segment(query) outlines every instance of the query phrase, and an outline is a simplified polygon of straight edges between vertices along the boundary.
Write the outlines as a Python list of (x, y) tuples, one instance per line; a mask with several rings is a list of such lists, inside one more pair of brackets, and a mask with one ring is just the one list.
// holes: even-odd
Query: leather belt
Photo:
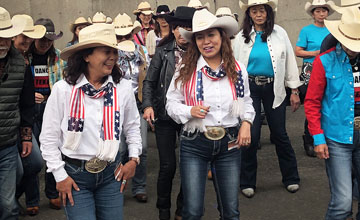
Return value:
[(360, 130), (360, 116), (356, 116), (355, 118), (354, 116), (354, 130)]
[(98, 173), (104, 170), (109, 164), (109, 162), (101, 160), (95, 157), (87, 161), (85, 160), (81, 160), (68, 157), (66, 155), (62, 154), (62, 160), (70, 164), (74, 165), (78, 167), (84, 167), (85, 169), (86, 170), (91, 173)]
[(261, 85), (265, 85), (274, 81), (274, 77), (258, 76), (248, 75), (249, 81), (254, 82), (256, 83), (254, 84), (261, 86)]
[[(219, 140), (221, 139), (228, 133), (233, 129), (237, 129), (239, 127), (232, 127), (224, 128), (220, 126), (206, 126), (207, 130), (206, 132), (200, 133), (204, 134), (205, 137), (210, 140)], [(197, 134), (199, 132), (197, 131), (194, 132), (182, 131), (182, 134), (187, 137), (192, 137), (192, 136)]]
[(72, 165), (74, 165), (78, 167), (82, 167), (86, 162), (85, 160), (81, 160), (68, 157), (66, 155), (62, 154), (62, 160)]

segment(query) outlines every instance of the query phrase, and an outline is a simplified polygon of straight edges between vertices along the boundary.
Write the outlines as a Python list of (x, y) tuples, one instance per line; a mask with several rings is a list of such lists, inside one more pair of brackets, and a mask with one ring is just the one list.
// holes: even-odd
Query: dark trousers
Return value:
[[(171, 207), (171, 202), (172, 182), (175, 174), (176, 168), (176, 154), (175, 152), (177, 136), (180, 132), (181, 126), (172, 120), (158, 120), (155, 125), (155, 132), (158, 151), (159, 155), (160, 167), (157, 184), (157, 197), (158, 195), (156, 207), (160, 210), (169, 210)], [(180, 191), (177, 197), (177, 205), (176, 214), (181, 217), (182, 203), (182, 192), (180, 186)]]
[(282, 176), (282, 181), (285, 186), (299, 183), (300, 179), (298, 174), (296, 157), (287, 134), (285, 125), (286, 117), (286, 103), (285, 101), (278, 107), (274, 109), (272, 107), (274, 99), (273, 83), (270, 83), (263, 86), (259, 86), (250, 81), (250, 87), (251, 97), (253, 100), (253, 104), (256, 114), (251, 131), (251, 145), (247, 148), (243, 148), (242, 156), (241, 175), (241, 184), (240, 182), (241, 189), (248, 188), (256, 188), (257, 162), (257, 149), (258, 143), (260, 140), (261, 118), (261, 102), (263, 105), (272, 139), (276, 147), (276, 151)]

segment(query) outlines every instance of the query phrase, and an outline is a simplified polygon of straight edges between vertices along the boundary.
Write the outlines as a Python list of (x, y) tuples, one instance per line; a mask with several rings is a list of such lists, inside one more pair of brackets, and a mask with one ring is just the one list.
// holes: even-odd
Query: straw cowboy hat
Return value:
[(61, 59), (66, 61), (69, 57), (75, 53), (84, 49), (96, 47), (105, 46), (126, 51), (128, 48), (126, 42), (125, 44), (121, 43), (117, 44), (114, 26), (111, 24), (100, 23), (95, 25), (91, 25), (84, 28), (79, 32), (79, 43), (66, 48), (62, 51), (60, 55)]
[(115, 31), (116, 35), (124, 36), (130, 34), (130, 33), (134, 34), (138, 33), (141, 29), (141, 25), (140, 22), (136, 21), (133, 23), (130, 17), (125, 13), (122, 15), (119, 13), (114, 19), (113, 25), (115, 26)]
[(182, 28), (179, 29), (181, 36), (188, 41), (191, 41), (191, 39), (194, 33), (200, 32), (208, 29), (215, 28), (222, 28), (226, 33), (229, 38), (237, 33), (238, 33), (239, 29), (238, 24), (235, 19), (229, 16), (219, 17), (217, 17), (207, 10), (206, 9), (203, 9), (195, 11), (192, 21), (192, 31), (188, 31)]
[(316, 8), (323, 7), (327, 8), (329, 10), (328, 15), (331, 15), (334, 11), (330, 6), (331, 2), (333, 4), (335, 3), (331, 1), (326, 2), (325, 0), (313, 0), (313, 1), (311, 4), (310, 2), (306, 2), (305, 6), (305, 10), (310, 16), (314, 15), (312, 14), (312, 10)]
[(92, 24), (92, 22), (90, 18), (86, 19), (83, 17), (79, 17), (74, 21), (76, 22), (71, 23), (70, 26), (70, 30), (73, 34), (75, 32), (75, 28), (80, 25), (88, 25)]
[(11, 20), (9, 12), (6, 9), (2, 7), (0, 7), (0, 38), (10, 38), (18, 35), (22, 33), (25, 27), (25, 22), (23, 21), (15, 20), (17, 21)]
[(41, 25), (45, 26), (46, 30), (44, 37), (45, 37), (50, 40), (56, 40), (62, 37), (63, 36), (63, 32), (61, 30), (58, 35), (55, 32), (55, 28), (54, 24), (51, 19), (45, 18), (39, 18), (35, 23), (35, 25)]
[(103, 23), (110, 24), (112, 23), (112, 19), (101, 12), (96, 12), (92, 19), (92, 24)]
[(230, 16), (234, 18), (235, 18), (235, 15), (232, 13), (230, 8), (226, 7), (222, 7), (218, 8), (218, 9), (215, 14), (216, 17)]
[(341, 20), (325, 20), (324, 22), (326, 27), (333, 36), (343, 45), (349, 49), (355, 52), (360, 52), (360, 9), (353, 7), (344, 10), (342, 15)]
[(191, 0), (189, 1), (187, 6), (190, 7), (197, 9), (201, 9), (206, 8), (209, 10), (210, 10), (210, 5), (208, 1), (206, 4), (202, 5), (203, 4), (199, 1), (201, 0)]
[(151, 9), (151, 7), (149, 3), (145, 1), (146, 2), (142, 2), (139, 4), (137, 9), (133, 11), (134, 16), (135, 15), (139, 15), (137, 14), (142, 13), (146, 15), (149, 15), (155, 12)]
[(243, 3), (241, 0), (239, 0), (239, 5), (242, 10), (245, 11), (250, 7), (257, 5), (261, 5), (266, 4), (270, 6), (274, 10), (276, 10), (277, 6), (277, 0), (248, 0), (248, 4)]
[(156, 13), (153, 14), (153, 18), (155, 19), (159, 17), (163, 17), (165, 14), (169, 14), (171, 13), (169, 7), (166, 5), (159, 5), (157, 8)]
[(12, 21), (17, 22), (25, 22), (25, 27), (22, 33), (24, 35), (30, 38), (35, 39), (39, 39), (45, 36), (46, 30), (45, 26), (41, 25), (34, 25), (34, 21), (33, 20), (29, 15), (21, 14), (22, 15), (17, 15), (13, 16)]
[(345, 10), (350, 7), (354, 7), (358, 8), (360, 5), (360, 0), (341, 0), (341, 7), (337, 6), (336, 6), (334, 2), (328, 2), (328, 3), (332, 9), (336, 11), (341, 14), (344, 13)]

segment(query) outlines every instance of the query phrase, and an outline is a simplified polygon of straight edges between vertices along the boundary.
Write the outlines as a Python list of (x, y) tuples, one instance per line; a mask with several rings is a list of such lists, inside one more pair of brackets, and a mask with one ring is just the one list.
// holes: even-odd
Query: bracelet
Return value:
[(300, 93), (297, 89), (296, 91), (292, 90), (291, 93), (292, 94), (299, 96)]

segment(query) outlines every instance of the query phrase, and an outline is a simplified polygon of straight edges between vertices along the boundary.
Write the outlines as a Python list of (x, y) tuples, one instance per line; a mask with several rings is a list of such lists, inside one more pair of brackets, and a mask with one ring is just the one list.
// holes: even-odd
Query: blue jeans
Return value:
[(80, 189), (80, 191), (72, 190), (72, 194), (74, 202), (74, 206), (71, 206), (68, 200), (65, 209), (65, 213), (68, 220), (109, 220), (116, 219), (123, 220), (123, 195), (120, 191), (121, 182), (117, 182), (115, 179), (114, 172), (117, 164), (121, 162), (119, 155), (116, 160), (105, 168), (102, 172), (95, 174), (90, 173), (85, 170), (84, 163), (79, 167), (65, 162), (65, 169), (68, 174), (76, 183)]
[(3, 148), (0, 149), (0, 220), (13, 220), (17, 219), (18, 215), (18, 208), (16, 202), (15, 196), (16, 184), (16, 173), (18, 158), (18, 154), (17, 145)]
[(261, 103), (263, 104), (269, 128), (270, 128), (271, 138), (275, 145), (282, 177), (282, 181), (285, 186), (293, 184), (298, 184), (300, 181), (297, 166), (296, 156), (286, 131), (286, 102), (284, 101), (281, 105), (274, 109), (272, 107), (274, 99), (273, 83), (270, 83), (263, 86), (259, 86), (254, 83), (255, 82), (249, 81), (250, 87), (251, 97), (253, 100), (253, 104), (256, 114), (251, 131), (251, 145), (247, 148), (242, 148), (241, 183), (241, 189), (248, 188), (256, 189), (257, 161), (257, 148), (260, 140), (261, 126)]
[(238, 132), (238, 128), (232, 128), (227, 136), (218, 141), (213, 141), (208, 139), (201, 133), (196, 133), (189, 136), (181, 135), (180, 140), (180, 169), (183, 194), (183, 203), (182, 220), (190, 220), (201, 219), (204, 211), (204, 199), (206, 182), (207, 178), (208, 162), (211, 162), (213, 174), (213, 182), (217, 197), (218, 207), (221, 220), (238, 220), (240, 214), (238, 208), (238, 193), (240, 182), (241, 154), (241, 150), (236, 148), (228, 151), (228, 142), (230, 139), (228, 135), (232, 136), (231, 139), (236, 138)]
[[(329, 151), (329, 159), (325, 160), (326, 168), (327, 173), (329, 181), (331, 196), (326, 215), (326, 220), (340, 220), (352, 217), (352, 168), (353, 166), (355, 171), (354, 173), (359, 179), (360, 163), (360, 131), (355, 131), (353, 139), (354, 140), (353, 144), (342, 144), (329, 139), (326, 139)], [(360, 219), (359, 212), (356, 219)]]
[[(17, 184), (16, 193), (17, 200), (24, 192), (26, 199), (26, 206), (29, 207), (39, 206), (40, 197), (39, 186), (39, 179), (38, 174), (41, 170), (43, 166), (43, 161), (40, 150), (34, 135), (33, 136), (32, 143), (33, 145), (31, 154), (24, 158), (21, 158), (19, 153), (18, 155), (18, 168), (19, 172), (17, 175), (17, 179), (19, 179), (19, 183)], [(19, 147), (19, 152), (22, 150), (22, 146), (20, 142)]]
[[(147, 155), (147, 131), (148, 125), (145, 119), (144, 120), (141, 113), (140, 115), (140, 129), (142, 141), (142, 153), (140, 156), (140, 163), (136, 168), (135, 176), (132, 179), (132, 195), (135, 196), (138, 194), (146, 193), (146, 177)], [(122, 163), (125, 164), (128, 160), (128, 145), (127, 145), (125, 136), (122, 132), (121, 137), (120, 150)]]

